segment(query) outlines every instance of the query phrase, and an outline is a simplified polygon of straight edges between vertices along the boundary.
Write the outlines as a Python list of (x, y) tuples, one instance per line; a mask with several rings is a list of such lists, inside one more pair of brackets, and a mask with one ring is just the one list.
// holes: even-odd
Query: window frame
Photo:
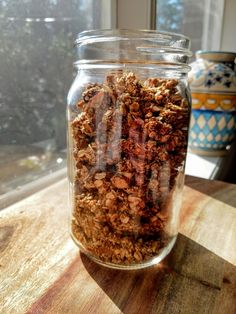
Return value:
[[(205, 6), (204, 10), (205, 14), (204, 19), (204, 28), (203, 35), (202, 39), (203, 45), (202, 49), (212, 50), (234, 50), (234, 47), (232, 43), (232, 48), (225, 47), (225, 41), (223, 37), (226, 29), (230, 29), (230, 33), (228, 32), (229, 37), (233, 38), (234, 29), (229, 27), (232, 23), (232, 18), (228, 16), (231, 11), (229, 8), (230, 4), (232, 4), (232, 0), (207, 0)], [(155, 29), (156, 21), (156, 0), (114, 0), (115, 5), (112, 10), (117, 10), (117, 14), (113, 12), (116, 22), (112, 24), (117, 28), (128, 28), (151, 29), (149, 30)], [(214, 7), (218, 9), (219, 14), (211, 15), (208, 14), (209, 10), (213, 10)], [(209, 38), (211, 38), (211, 42), (209, 46)]]
[[(221, 49), (222, 37), (223, 22), (224, 16), (225, 0), (206, 0), (204, 12), (205, 12), (204, 19), (203, 31), (202, 42), (202, 50), (219, 50)], [(209, 12), (214, 11), (214, 8), (217, 8), (217, 14), (209, 14)], [(209, 37), (211, 41), (209, 46)]]
[(151, 29), (149, 30), (155, 29), (156, 19), (156, 0), (116, 0), (116, 14), (116, 28), (125, 29), (127, 28), (132, 29)]

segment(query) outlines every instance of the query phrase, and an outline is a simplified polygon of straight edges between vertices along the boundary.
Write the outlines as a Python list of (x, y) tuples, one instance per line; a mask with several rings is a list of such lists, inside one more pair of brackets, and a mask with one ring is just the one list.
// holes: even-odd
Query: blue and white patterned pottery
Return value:
[(191, 150), (197, 153), (205, 155), (221, 155), (228, 151), (225, 149), (231, 144), (234, 138), (236, 130), (236, 82), (235, 63), (236, 53), (199, 51), (196, 55), (197, 60), (191, 64), (192, 68), (189, 74), (189, 80), (192, 96), (192, 112), (189, 142), (189, 146)]

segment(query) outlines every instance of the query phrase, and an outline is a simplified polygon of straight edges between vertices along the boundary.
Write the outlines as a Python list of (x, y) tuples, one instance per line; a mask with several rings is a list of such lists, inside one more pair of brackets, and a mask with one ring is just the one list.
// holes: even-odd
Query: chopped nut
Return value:
[(139, 109), (139, 103), (135, 102), (133, 102), (130, 106), (130, 110), (133, 111), (138, 111)]
[(96, 188), (98, 188), (102, 186), (103, 186), (103, 181), (101, 180), (97, 180), (93, 182), (95, 183), (94, 184)]
[(111, 179), (111, 181), (114, 186), (115, 187), (119, 189), (125, 189), (129, 187), (127, 182), (123, 177), (115, 176)]
[(105, 199), (109, 199), (112, 200), (116, 199), (116, 197), (115, 192), (111, 192), (107, 193), (105, 197), (107, 198)]
[(158, 191), (159, 184), (158, 180), (154, 179), (151, 179), (149, 182), (148, 186), (150, 190), (157, 191)]
[(125, 176), (126, 178), (131, 179), (133, 174), (128, 172), (121, 172), (121, 175)]
[(113, 207), (111, 208), (116, 209), (116, 205), (114, 208), (114, 200), (108, 199), (106, 199), (105, 202), (105, 206), (108, 207)]
[(141, 253), (138, 251), (137, 250), (134, 254), (134, 258), (138, 261), (142, 261), (143, 258)]
[(129, 222), (130, 218), (127, 216), (121, 215), (120, 219), (122, 223), (126, 224)]
[(106, 173), (104, 172), (100, 172), (102, 173), (96, 173), (95, 175), (95, 179), (98, 180), (104, 179), (106, 177)]
[(138, 197), (134, 197), (136, 196), (129, 195), (128, 197), (128, 201), (131, 203), (137, 204), (141, 202), (142, 200)]

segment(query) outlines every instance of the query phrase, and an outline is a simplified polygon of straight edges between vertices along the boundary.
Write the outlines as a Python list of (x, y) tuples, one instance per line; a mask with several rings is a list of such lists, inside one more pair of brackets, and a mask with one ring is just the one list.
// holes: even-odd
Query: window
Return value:
[(204, 49), (219, 50), (217, 49), (235, 50), (235, 16), (236, 0), (81, 0), (1, 0), (0, 5), (0, 151), (0, 202), (2, 196), (19, 187), (55, 170), (60, 169), (66, 165), (66, 121), (65, 114), (67, 93), (73, 79), (73, 63), (76, 59), (73, 43), (78, 33), (86, 29), (103, 28), (125, 28), (156, 29), (182, 33), (190, 37), (192, 41), (192, 50)]
[(144, 0), (117, 0), (117, 10), (118, 14), (117, 23), (118, 28), (124, 28), (159, 29), (157, 30), (181, 33), (191, 38), (192, 45), (191, 50), (195, 52), (200, 49), (207, 50), (236, 50), (233, 28), (235, 28), (235, 21), (234, 14), (236, 6), (236, 1), (232, 0)]
[(221, 42), (221, 32), (224, 7), (224, 0), (197, 0), (199, 1), (191, 0), (156, 0), (156, 28), (160, 30), (181, 33), (191, 38), (192, 50), (194, 52), (201, 49), (208, 50), (219, 50)]
[(110, 2), (106, 0), (106, 8), (103, 10), (105, 0), (1, 0), (0, 5), (0, 110), (0, 171), (1, 175), (0, 188), (0, 196), (38, 178), (66, 165), (66, 119), (65, 114), (67, 93), (72, 81), (73, 63), (76, 59), (73, 43), (78, 33), (86, 29), (110, 27), (110, 15), (105, 9), (109, 7)]

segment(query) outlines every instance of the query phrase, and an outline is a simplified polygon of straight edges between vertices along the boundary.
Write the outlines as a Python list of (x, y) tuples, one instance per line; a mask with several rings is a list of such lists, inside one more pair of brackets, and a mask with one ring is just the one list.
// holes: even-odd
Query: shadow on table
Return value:
[(236, 185), (227, 183), (220, 181), (214, 181), (190, 176), (186, 176), (185, 181), (185, 185), (204, 194), (216, 199), (224, 203), (236, 208)]
[[(216, 304), (222, 305), (221, 298), (221, 290), (226, 284), (227, 288), (233, 288), (236, 282), (231, 282), (232, 278), (225, 278), (223, 273), (226, 265), (231, 272), (235, 274), (236, 268), (232, 265), (195, 242), (180, 234), (174, 248), (167, 258), (161, 264), (142, 270), (129, 271), (121, 270), (115, 270), (100, 266), (89, 259), (83, 254), (80, 255), (85, 268), (91, 276), (109, 297), (123, 313), (166, 313), (222, 313), (214, 310), (219, 307)], [(229, 312), (224, 310), (225, 313), (232, 313), (232, 303), (228, 302), (231, 306)], [(227, 302), (227, 295), (224, 295), (224, 302)], [(234, 277), (233, 281), (236, 281)]]

